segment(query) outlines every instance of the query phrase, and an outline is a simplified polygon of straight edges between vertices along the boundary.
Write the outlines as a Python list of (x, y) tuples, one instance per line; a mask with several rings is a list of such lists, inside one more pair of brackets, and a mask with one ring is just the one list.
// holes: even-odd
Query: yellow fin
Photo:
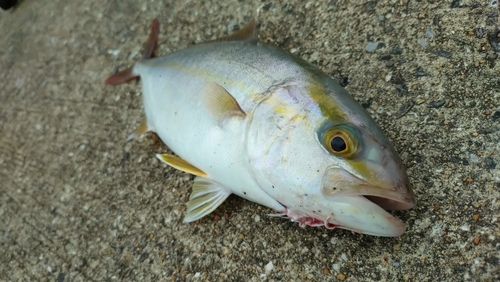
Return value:
[(210, 179), (201, 177), (196, 177), (193, 186), (189, 201), (187, 205), (186, 215), (183, 222), (191, 222), (199, 219), (209, 214), (216, 209), (219, 205), (223, 203), (226, 198), (231, 194), (231, 190), (230, 190), (214, 181)]
[(126, 141), (130, 141), (132, 139), (139, 137), (145, 133), (153, 130), (148, 126), (148, 124), (146, 118), (144, 118), (140, 125), (135, 132), (131, 134), (127, 137)]
[(242, 28), (230, 35), (220, 38), (214, 41), (225, 41), (240, 40), (244, 40), (257, 39), (256, 24), (256, 23), (255, 19), (250, 19), (252, 20), (248, 23)]
[(207, 177), (207, 174), (199, 169), (190, 164), (181, 158), (173, 155), (167, 154), (157, 154), (157, 158), (176, 169), (192, 174), (203, 177)]
[(246, 116), (245, 112), (241, 108), (238, 103), (230, 93), (220, 85), (214, 82), (209, 82), (206, 86), (204, 92), (205, 105), (206, 105), (208, 110), (219, 122), (223, 120), (228, 117), (235, 116), (245, 118)]

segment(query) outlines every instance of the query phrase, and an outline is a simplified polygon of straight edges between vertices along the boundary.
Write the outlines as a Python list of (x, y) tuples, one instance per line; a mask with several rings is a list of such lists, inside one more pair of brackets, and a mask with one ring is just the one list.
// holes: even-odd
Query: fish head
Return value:
[(323, 225), (329, 228), (337, 227), (369, 235), (394, 237), (403, 234), (407, 227), (402, 221), (390, 214), (387, 210), (404, 210), (412, 208), (416, 203), (405, 168), (396, 152), (381, 130), (366, 112), (346, 91), (333, 81), (328, 81), (320, 85), (303, 82), (286, 83), (272, 89), (254, 110), (247, 131), (247, 151), (254, 176), (260, 187), (286, 208), (285, 215), (303, 225)]

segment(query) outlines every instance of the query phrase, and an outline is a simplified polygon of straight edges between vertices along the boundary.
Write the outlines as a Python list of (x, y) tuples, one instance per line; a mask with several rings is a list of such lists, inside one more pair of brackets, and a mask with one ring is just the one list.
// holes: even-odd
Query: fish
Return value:
[(329, 229), (340, 228), (363, 234), (386, 237), (398, 237), (406, 231), (405, 223), (391, 214), (388, 210), (406, 210), (415, 207), (416, 201), (405, 168), (397, 153), (378, 125), (347, 91), (321, 70), (297, 56), (257, 39), (255, 19), (229, 37), (189, 46), (161, 57), (153, 56), (159, 37), (160, 22), (155, 18), (141, 59), (132, 66), (108, 77), (104, 82), (109, 85), (117, 85), (140, 77), (145, 118), (136, 131), (129, 136), (128, 140), (153, 131), (175, 154), (157, 154), (157, 158), (169, 166), (195, 176), (185, 215), (184, 222), (193, 222), (213, 212), (229, 195), (233, 194), (274, 210), (273, 216), (287, 218), (301, 226), (323, 226)]

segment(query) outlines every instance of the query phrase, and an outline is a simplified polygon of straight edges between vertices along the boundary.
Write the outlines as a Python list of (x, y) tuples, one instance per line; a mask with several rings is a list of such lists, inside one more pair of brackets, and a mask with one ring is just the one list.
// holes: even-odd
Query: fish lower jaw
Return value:
[(294, 211), (288, 208), (285, 208), (285, 210), (282, 214), (278, 214), (277, 216), (286, 217), (292, 221), (292, 222), (296, 222), (298, 223), (300, 227), (304, 227), (308, 226), (315, 227), (324, 227), (328, 229), (333, 229), (340, 226), (328, 222), (328, 218), (327, 220), (323, 220), (309, 216), (309, 215), (299, 212)]

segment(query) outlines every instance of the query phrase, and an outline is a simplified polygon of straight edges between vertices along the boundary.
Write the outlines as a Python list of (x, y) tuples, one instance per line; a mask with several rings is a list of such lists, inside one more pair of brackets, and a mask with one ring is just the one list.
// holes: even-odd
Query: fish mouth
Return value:
[(405, 210), (413, 208), (416, 204), (416, 200), (407, 180), (406, 176), (396, 179), (403, 179), (403, 181), (393, 181), (386, 183), (379, 182), (375, 184), (369, 183), (340, 168), (330, 169), (327, 173), (323, 186), (323, 194), (330, 203), (331, 211), (333, 215), (327, 218), (326, 222), (336, 225), (341, 228), (369, 235), (388, 237), (396, 237), (402, 235), (406, 230), (406, 225), (399, 219), (393, 216), (388, 210)]

